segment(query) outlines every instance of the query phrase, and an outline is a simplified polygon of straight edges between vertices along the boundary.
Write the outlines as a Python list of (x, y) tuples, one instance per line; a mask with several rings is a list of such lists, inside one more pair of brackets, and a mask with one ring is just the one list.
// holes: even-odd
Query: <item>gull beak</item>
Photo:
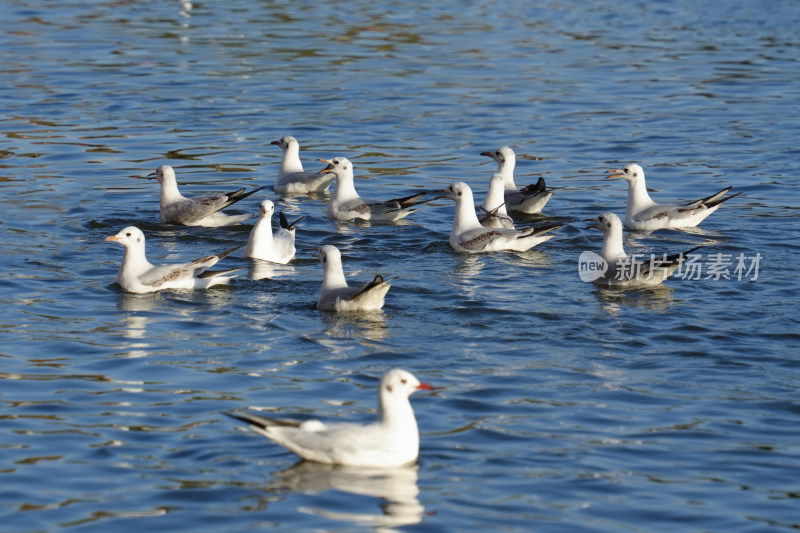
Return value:
[(273, 141), (269, 144), (274, 145), (280, 146), (280, 141)]
[(432, 390), (433, 388), (430, 384), (424, 383), (420, 383), (416, 388), (416, 390)]
[(598, 221), (594, 219), (587, 219), (583, 220), (586, 222), (590, 222), (593, 223), (589, 225), (584, 229), (600, 229), (598, 225)]
[(319, 161), (326, 163), (327, 163), (328, 166), (323, 169), (318, 172), (320, 173), (325, 173), (332, 172), (333, 170), (333, 165), (331, 161), (324, 159), (319, 159)]
[(621, 178), (623, 175), (623, 171), (618, 169), (616, 170), (612, 170), (606, 171), (610, 174), (606, 177), (606, 179), (617, 178)]
[(480, 155), (492, 158), (494, 157), (494, 154), (492, 152), (486, 151), (485, 152), (481, 152)]
[(149, 179), (156, 179), (157, 177), (157, 172), (154, 171), (146, 176)]
[(439, 195), (432, 199), (431, 201), (433, 201), (444, 198), (450, 199), (450, 192), (447, 188), (442, 190), (437, 190), (433, 191), (433, 193)]
[(117, 242), (121, 241), (120, 240), (116, 235), (112, 235), (105, 238), (104, 241)]

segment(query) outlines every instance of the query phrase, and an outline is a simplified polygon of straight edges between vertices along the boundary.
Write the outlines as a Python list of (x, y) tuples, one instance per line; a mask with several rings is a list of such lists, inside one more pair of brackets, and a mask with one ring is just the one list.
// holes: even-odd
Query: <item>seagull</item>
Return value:
[(494, 173), (491, 178), (488, 192), (484, 201), (480, 208), (484, 213), (479, 219), (480, 223), (485, 227), (515, 229), (514, 222), (508, 214), (505, 206), (504, 193), (504, 177), (498, 173)]
[(317, 306), (319, 310), (328, 311), (372, 311), (381, 309), (384, 305), (384, 298), (390, 287), (389, 280), (384, 280), (382, 276), (376, 275), (372, 281), (358, 286), (349, 287), (345, 278), (339, 249), (331, 245), (325, 245), (318, 249), (318, 257), (324, 269), (323, 281)]
[(694, 227), (719, 208), (724, 202), (741, 194), (741, 192), (722, 198), (733, 186), (729, 186), (711, 196), (683, 204), (657, 204), (650, 197), (646, 188), (644, 171), (638, 164), (630, 163), (622, 169), (610, 170), (608, 178), (622, 178), (628, 182), (628, 196), (625, 220), (625, 226), (630, 229), (647, 231), (659, 229), (673, 229)]
[(322, 172), (335, 174), (336, 184), (332, 197), (328, 203), (327, 212), (329, 219), (340, 221), (350, 221), (356, 219), (395, 222), (407, 216), (417, 210), (409, 208), (421, 202), (417, 202), (425, 193), (420, 193), (406, 197), (384, 201), (374, 201), (362, 199), (355, 190), (354, 184), (353, 165), (347, 158), (337, 157), (331, 160), (320, 160), (329, 164)]
[(593, 281), (596, 285), (605, 287), (622, 288), (653, 286), (660, 284), (682, 265), (689, 255), (702, 246), (697, 246), (685, 252), (670, 255), (664, 254), (659, 258), (653, 255), (650, 259), (638, 261), (629, 259), (623, 248), (623, 228), (621, 220), (616, 214), (610, 212), (586, 221), (593, 223), (587, 227), (598, 229), (604, 234), (604, 241), (600, 254), (607, 265), (605, 272)]
[(318, 420), (299, 421), (293, 420), (280, 420), (238, 411), (224, 414), (249, 425), (253, 429), (306, 460), (321, 463), (348, 466), (394, 468), (414, 463), (419, 455), (419, 431), (409, 397), (416, 390), (431, 390), (431, 386), (421, 382), (411, 373), (402, 369), (392, 369), (381, 377), (378, 393), (379, 412), (377, 420), (369, 424), (347, 423), (324, 423)]
[(276, 141), (272, 141), (271, 144), (279, 146), (284, 152), (280, 170), (274, 188), (275, 192), (281, 194), (306, 194), (326, 191), (334, 180), (334, 176), (325, 173), (304, 171), (299, 155), (300, 146), (297, 140), (292, 136), (287, 135)]
[(147, 177), (158, 180), (161, 185), (160, 202), (161, 222), (189, 226), (219, 227), (238, 224), (252, 216), (251, 214), (228, 216), (220, 211), (264, 188), (265, 186), (258, 187), (247, 192), (243, 188), (233, 192), (210, 195), (196, 196), (189, 198), (184, 197), (178, 190), (174, 169), (168, 165), (161, 165)]
[(540, 213), (547, 202), (554, 193), (553, 189), (547, 190), (544, 179), (540, 176), (537, 183), (518, 189), (514, 181), (514, 171), (516, 159), (514, 151), (509, 146), (502, 146), (494, 151), (481, 152), (481, 155), (494, 159), (498, 164), (497, 172), (503, 176), (505, 189), (504, 195), (506, 207), (508, 211), (530, 214)]
[(544, 234), (559, 227), (561, 224), (552, 224), (535, 227), (521, 227), (516, 229), (496, 228), (486, 228), (481, 225), (474, 210), (473, 194), (469, 186), (462, 182), (457, 182), (450, 185), (447, 189), (440, 191), (440, 198), (448, 198), (456, 202), (456, 211), (452, 228), (449, 239), (450, 246), (458, 252), (467, 253), (479, 253), (497, 251), (526, 251), (541, 243), (550, 239), (554, 236)]
[(239, 246), (216, 255), (210, 255), (193, 261), (189, 263), (157, 266), (150, 263), (145, 256), (145, 238), (143, 232), (134, 226), (124, 228), (116, 235), (105, 237), (105, 241), (117, 242), (126, 247), (117, 280), (120, 286), (128, 292), (140, 294), (150, 293), (165, 289), (184, 289), (207, 288), (220, 284), (227, 284), (234, 276), (228, 276), (240, 268), (221, 271), (210, 271), (206, 270), (242, 246)]
[(274, 203), (270, 200), (265, 200), (260, 204), (259, 219), (251, 230), (243, 257), (258, 259), (275, 263), (286, 264), (294, 257), (296, 251), (295, 246), (295, 226), (304, 216), (290, 224), (282, 212), (279, 214), (280, 228), (273, 234), (271, 221), (274, 210)]

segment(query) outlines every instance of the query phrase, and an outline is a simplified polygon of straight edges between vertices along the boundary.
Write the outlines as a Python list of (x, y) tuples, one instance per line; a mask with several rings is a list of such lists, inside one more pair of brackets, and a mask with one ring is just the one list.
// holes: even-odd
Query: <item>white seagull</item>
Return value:
[(547, 190), (544, 179), (540, 177), (536, 183), (518, 189), (514, 181), (514, 171), (516, 159), (514, 151), (509, 146), (502, 146), (494, 151), (482, 152), (481, 155), (489, 157), (498, 163), (497, 173), (501, 174), (504, 178), (506, 210), (513, 212), (519, 212), (527, 214), (533, 214), (540, 213), (547, 202), (554, 193), (553, 189)]
[(516, 229), (496, 228), (486, 228), (481, 225), (475, 211), (472, 191), (466, 183), (457, 182), (450, 185), (447, 189), (440, 191), (440, 198), (448, 198), (456, 202), (456, 211), (452, 228), (449, 239), (449, 244), (454, 250), (464, 253), (478, 253), (498, 251), (526, 251), (541, 243), (550, 239), (554, 236), (544, 234), (559, 227), (559, 224), (552, 224), (536, 227), (521, 227)]
[(161, 223), (166, 223), (189, 226), (219, 227), (238, 224), (253, 216), (248, 214), (228, 216), (220, 211), (264, 188), (265, 186), (258, 187), (247, 192), (243, 188), (233, 192), (210, 195), (195, 196), (188, 198), (183, 196), (178, 189), (174, 169), (168, 165), (162, 165), (147, 177), (157, 180), (161, 184), (160, 203)]
[(514, 229), (515, 227), (513, 220), (507, 213), (504, 196), (504, 178), (500, 173), (496, 173), (491, 176), (488, 192), (483, 203), (480, 207), (483, 213), (479, 218), (481, 224), (485, 227)]
[(432, 386), (421, 382), (411, 373), (402, 369), (392, 369), (381, 377), (378, 393), (379, 412), (377, 420), (369, 424), (347, 423), (324, 423), (318, 420), (299, 421), (293, 420), (280, 420), (238, 411), (224, 414), (246, 423), (253, 429), (306, 460), (328, 464), (363, 467), (394, 468), (413, 463), (417, 460), (419, 452), (419, 431), (409, 397), (416, 390), (430, 390)]
[(336, 186), (327, 207), (327, 215), (331, 220), (342, 221), (351, 221), (356, 219), (393, 222), (402, 219), (417, 210), (410, 207), (423, 202), (417, 202), (425, 193), (420, 193), (403, 198), (393, 199), (386, 201), (375, 201), (362, 199), (355, 190), (354, 183), (353, 165), (347, 158), (337, 157), (331, 160), (324, 160), (328, 165), (322, 172), (335, 174)]
[(317, 305), (318, 310), (329, 311), (372, 311), (381, 309), (384, 304), (385, 295), (390, 288), (389, 280), (384, 280), (382, 276), (376, 275), (372, 281), (353, 287), (348, 286), (343, 270), (340, 250), (334, 246), (326, 245), (318, 249), (318, 256), (324, 270), (323, 281)]
[(741, 194), (741, 192), (724, 198), (722, 197), (733, 187), (730, 186), (708, 197), (682, 204), (657, 204), (650, 197), (646, 189), (645, 176), (643, 169), (638, 164), (630, 163), (622, 169), (611, 170), (608, 178), (622, 178), (628, 182), (628, 196), (625, 220), (625, 226), (630, 229), (647, 231), (668, 228), (673, 229), (694, 227), (719, 208), (724, 202)]
[(295, 255), (295, 226), (304, 216), (290, 224), (282, 212), (279, 217), (280, 226), (273, 235), (272, 224), (272, 216), (274, 212), (274, 203), (270, 200), (264, 200), (260, 205), (258, 220), (251, 230), (243, 257), (252, 258), (286, 265)]
[(685, 252), (669, 255), (663, 254), (659, 257), (654, 255), (649, 258), (641, 260), (630, 259), (624, 251), (623, 242), (623, 228), (621, 220), (616, 214), (610, 212), (601, 215), (594, 219), (587, 219), (593, 223), (587, 227), (598, 229), (603, 233), (604, 238), (601, 255), (607, 265), (605, 272), (593, 281), (599, 286), (617, 288), (643, 287), (659, 285), (681, 266), (691, 253), (702, 246), (697, 246)]
[(228, 275), (241, 269), (232, 269), (221, 271), (210, 271), (206, 270), (242, 246), (238, 246), (219, 254), (206, 256), (189, 263), (157, 266), (152, 264), (147, 260), (145, 252), (145, 237), (140, 229), (130, 225), (115, 235), (106, 237), (105, 241), (117, 242), (126, 247), (117, 280), (120, 286), (128, 292), (140, 294), (150, 293), (165, 289), (202, 289), (221, 284), (227, 284), (234, 276)]
[(326, 173), (304, 171), (299, 155), (300, 146), (297, 140), (292, 136), (287, 135), (276, 141), (270, 143), (278, 146), (284, 151), (278, 176), (274, 186), (275, 192), (281, 194), (303, 194), (325, 192), (334, 180), (334, 176)]

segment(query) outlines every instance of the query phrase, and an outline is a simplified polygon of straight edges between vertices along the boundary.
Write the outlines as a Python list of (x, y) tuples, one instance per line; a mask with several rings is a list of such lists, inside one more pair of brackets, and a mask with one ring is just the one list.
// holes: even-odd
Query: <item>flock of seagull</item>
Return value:
[[(553, 195), (542, 177), (535, 183), (521, 188), (514, 183), (515, 152), (507, 145), (481, 154), (498, 162), (497, 171), (491, 176), (487, 196), (476, 212), (472, 189), (465, 183), (456, 181), (430, 199), (423, 199), (427, 192), (381, 201), (362, 198), (355, 189), (353, 163), (342, 156), (323, 161), (328, 165), (317, 173), (303, 170), (298, 141), (290, 135), (272, 143), (284, 151), (274, 190), (278, 194), (323, 193), (336, 183), (327, 205), (327, 218), (336, 221), (366, 220), (392, 223), (411, 215), (419, 205), (444, 197), (455, 202), (455, 214), (448, 244), (457, 252), (471, 254), (505, 251), (526, 251), (553, 238), (559, 224), (517, 227), (509, 213), (539, 214)], [(325, 424), (317, 420), (304, 421), (278, 420), (251, 413), (236, 411), (228, 414), (307, 460), (331, 464), (388, 467), (416, 462), (419, 446), (418, 427), (408, 398), (413, 392), (432, 388), (403, 369), (393, 369), (383, 375), (378, 388), (379, 408), (377, 421), (369, 424)], [(271, 200), (263, 200), (246, 244), (184, 264), (152, 265), (146, 258), (144, 233), (132, 225), (105, 239), (126, 247), (116, 282), (126, 291), (141, 294), (167, 289), (202, 289), (229, 282), (240, 269), (210, 270), (217, 262), (244, 246), (244, 257), (286, 265), (295, 257), (295, 226), (303, 217), (290, 223), (281, 212), (278, 227), (273, 232), (272, 223), (275, 207)], [(680, 229), (694, 227), (737, 194), (727, 195), (731, 186), (709, 196), (682, 204), (657, 204), (648, 195), (643, 168), (634, 163), (610, 172), (609, 178), (622, 178), (629, 184), (624, 226), (632, 230)], [(159, 181), (161, 223), (213, 227), (241, 224), (253, 215), (228, 215), (222, 210), (267, 187), (186, 198), (180, 193), (173, 168), (164, 164), (148, 176)], [(634, 265), (621, 271), (618, 266), (630, 260), (623, 249), (623, 222), (615, 213), (605, 213), (587, 221), (604, 235), (601, 255), (610, 268), (593, 282), (599, 285), (628, 288), (661, 283), (681, 265), (688, 254), (699, 248)], [(316, 251), (324, 273), (317, 308), (324, 311), (374, 311), (382, 308), (391, 282), (377, 274), (372, 281), (349, 287), (344, 274), (340, 250), (327, 244)]]

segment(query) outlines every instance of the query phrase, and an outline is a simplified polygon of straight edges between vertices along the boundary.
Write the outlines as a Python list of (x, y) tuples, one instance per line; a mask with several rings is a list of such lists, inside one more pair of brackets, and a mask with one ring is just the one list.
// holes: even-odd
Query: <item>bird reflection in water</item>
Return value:
[[(321, 493), (332, 489), (352, 494), (376, 498), (375, 512), (370, 513), (367, 509), (359, 513), (342, 511), (340, 507), (327, 508), (306, 506), (298, 507), (299, 511), (317, 516), (358, 525), (363, 525), (381, 528), (390, 528), (420, 523), (424, 514), (424, 508), (418, 500), (418, 464), (394, 468), (371, 468), (329, 465), (302, 461), (287, 469), (275, 474), (277, 481), (268, 488), (295, 493)], [(328, 499), (319, 499), (320, 503), (332, 501)]]

